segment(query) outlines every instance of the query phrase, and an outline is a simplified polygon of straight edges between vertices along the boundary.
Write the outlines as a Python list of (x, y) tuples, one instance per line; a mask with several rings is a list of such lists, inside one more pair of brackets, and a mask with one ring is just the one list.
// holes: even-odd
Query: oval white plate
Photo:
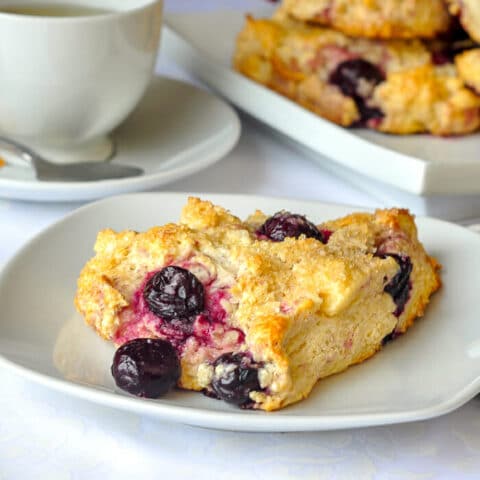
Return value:
[(116, 163), (139, 166), (145, 170), (144, 176), (89, 182), (43, 182), (36, 180), (31, 169), (11, 166), (0, 168), (0, 197), (28, 200), (47, 201), (85, 201), (122, 193), (145, 190), (160, 186), (192, 174), (217, 162), (229, 152), (237, 142), (240, 134), (240, 122), (237, 115), (231, 107), (223, 101), (207, 92), (189, 84), (164, 77), (154, 77), (143, 99), (135, 111), (114, 133), (117, 146), (117, 154), (112, 162)]
[[(340, 166), (348, 168), (352, 175), (359, 174), (414, 194), (480, 194), (480, 163), (479, 159), (480, 143), (480, 133), (461, 137), (440, 138), (427, 135), (388, 135), (362, 129), (345, 129), (323, 119), (276, 93), (256, 83), (234, 71), (231, 66), (236, 35), (243, 27), (245, 14), (237, 11), (215, 11), (167, 15), (163, 39), (163, 48), (168, 57), (213, 88), (240, 108), (309, 149), (315, 154), (312, 158), (324, 165), (326, 156)], [(268, 16), (272, 8), (250, 12), (257, 16)]]
[[(373, 358), (340, 374), (321, 381), (306, 400), (277, 412), (244, 411), (194, 392), (175, 391), (160, 400), (139, 399), (116, 390), (109, 371), (114, 349), (110, 344), (97, 337), (76, 314), (72, 303), (78, 274), (86, 260), (92, 256), (92, 247), (98, 230), (105, 228), (143, 230), (153, 225), (177, 220), (187, 194), (146, 193), (109, 198), (82, 208), (42, 233), (22, 249), (0, 275), (0, 364), (44, 385), (91, 401), (156, 417), (163, 420), (221, 429), (251, 431), (303, 431), (345, 428), (420, 420), (444, 414), (462, 405), (480, 391), (480, 323), (478, 319), (478, 285), (480, 281), (480, 236), (463, 228), (430, 218), (418, 218), (420, 236), (430, 254), (436, 256), (443, 265), (443, 288), (432, 300), (425, 317), (421, 319), (404, 335), (388, 345)], [(283, 208), (306, 214), (315, 221), (341, 216), (353, 210), (347, 207), (280, 199), (235, 195), (204, 195), (209, 199), (232, 210), (237, 215), (245, 217), (257, 208), (272, 213)]]

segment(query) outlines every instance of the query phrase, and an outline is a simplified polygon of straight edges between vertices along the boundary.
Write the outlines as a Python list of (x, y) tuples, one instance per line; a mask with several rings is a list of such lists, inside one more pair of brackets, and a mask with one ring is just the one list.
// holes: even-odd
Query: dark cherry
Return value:
[(219, 398), (227, 402), (242, 406), (247, 406), (250, 401), (249, 392), (261, 390), (258, 378), (258, 369), (253, 363), (250, 357), (243, 353), (227, 353), (220, 356), (213, 364), (214, 368), (220, 365), (224, 367), (222, 375), (218, 376), (214, 375), (211, 385), (214, 394)]
[(363, 59), (358, 58), (345, 61), (339, 64), (335, 70), (330, 75), (329, 82), (338, 86), (345, 95), (355, 98), (360, 98), (364, 99), (370, 97), (374, 87), (385, 80), (385, 76), (379, 68), (370, 62)]
[(382, 346), (384, 346), (388, 343), (394, 340), (396, 336), (395, 329), (394, 330), (385, 336), (382, 340)]
[(385, 76), (379, 68), (370, 62), (363, 59), (358, 58), (345, 61), (339, 64), (335, 70), (330, 74), (329, 81), (340, 88), (343, 94), (353, 98), (359, 110), (361, 118), (357, 125), (363, 125), (372, 120), (384, 118), (384, 113), (378, 108), (369, 106), (367, 100), (371, 97), (373, 90), (377, 85), (385, 80)]
[(176, 351), (169, 342), (159, 339), (150, 339), (138, 338), (130, 341), (118, 348), (115, 354), (111, 368), (111, 372), (118, 387), (130, 393), (141, 397), (156, 398), (168, 392), (176, 383), (180, 376), (180, 364)]
[(432, 47), (431, 55), (432, 63), (436, 65), (442, 65), (455, 62), (454, 61), (455, 56), (463, 52), (463, 51), (479, 47), (469, 36), (463, 28), (457, 18), (453, 23), (452, 27), (448, 33), (441, 36), (438, 44), (433, 43), (431, 47)]
[(356, 99), (356, 104), (361, 116), (359, 123), (358, 121), (358, 126), (362, 126), (366, 125), (369, 121), (374, 120), (381, 120), (385, 115), (382, 110), (376, 107), (372, 107), (367, 105), (365, 101), (361, 99)]
[(398, 317), (401, 315), (409, 298), (411, 287), (410, 276), (413, 266), (410, 257), (403, 255), (387, 253), (379, 256), (383, 258), (389, 256), (394, 258), (400, 267), (398, 272), (384, 288), (384, 291), (391, 296), (397, 308), (393, 313)]
[(263, 235), (274, 241), (282, 241), (288, 237), (292, 237), (297, 238), (302, 235), (319, 240), (323, 243), (326, 243), (326, 239), (313, 223), (307, 220), (305, 216), (284, 211), (280, 211), (271, 217), (267, 219), (257, 232), (259, 235)]
[(333, 233), (335, 233), (331, 230), (325, 229), (321, 229), (320, 231), (322, 238), (322, 243), (328, 243), (328, 241)]
[(170, 321), (174, 319), (180, 319), (189, 323), (193, 322), (193, 317), (202, 312), (204, 308), (204, 300), (205, 294), (203, 285), (194, 274), (187, 270), (176, 266), (169, 266), (154, 274), (147, 283), (144, 289), (143, 295), (149, 310), (166, 321)]
[(432, 63), (439, 66), (445, 64), (452, 63), (454, 58), (454, 54), (451, 50), (447, 49), (441, 49), (443, 50), (432, 51), (431, 54)]
[(468, 39), (467, 41), (460, 41), (450, 44), (442, 49), (432, 51), (431, 54), (432, 63), (435, 65), (442, 65), (455, 62), (454, 61), (455, 56), (463, 52), (477, 47), (477, 45)]

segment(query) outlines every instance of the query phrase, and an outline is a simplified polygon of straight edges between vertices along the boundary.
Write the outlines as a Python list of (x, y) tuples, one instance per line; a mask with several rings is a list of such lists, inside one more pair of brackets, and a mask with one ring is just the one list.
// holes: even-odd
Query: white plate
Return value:
[[(235, 72), (231, 66), (235, 37), (244, 24), (244, 14), (237, 12), (217, 12), (167, 15), (166, 20), (168, 27), (164, 30), (163, 48), (168, 57), (212, 87), (240, 108), (307, 147), (354, 171), (414, 194), (480, 194), (480, 134), (454, 138), (440, 138), (427, 135), (395, 136), (364, 130), (352, 130), (339, 127), (311, 113), (291, 101)], [(254, 14), (265, 15), (265, 10)], [(323, 162), (322, 156), (318, 156), (317, 161)]]
[(139, 166), (145, 170), (145, 174), (138, 177), (87, 182), (42, 182), (35, 179), (33, 171), (27, 168), (7, 166), (0, 169), (0, 197), (28, 200), (47, 201), (78, 201), (89, 200), (121, 193), (150, 189), (192, 174), (217, 162), (231, 150), (238, 140), (240, 133), (240, 123), (237, 115), (228, 104), (205, 91), (186, 83), (164, 77), (154, 77), (150, 86), (140, 104), (132, 114), (114, 133), (117, 146), (117, 155), (112, 162)]
[[(443, 275), (444, 287), (433, 299), (424, 317), (402, 337), (389, 344), (373, 358), (338, 375), (321, 381), (306, 400), (277, 412), (244, 411), (197, 393), (175, 391), (160, 400), (137, 399), (115, 390), (109, 370), (113, 353), (113, 346), (98, 338), (76, 314), (72, 303), (78, 274), (85, 261), (92, 256), (92, 247), (98, 230), (105, 228), (143, 230), (153, 225), (177, 220), (187, 194), (145, 193), (109, 198), (82, 208), (39, 235), (20, 251), (0, 275), (0, 364), (43, 385), (95, 402), (152, 416), (163, 420), (219, 429), (251, 431), (302, 431), (344, 428), (412, 421), (438, 416), (459, 407), (480, 391), (480, 331), (478, 293), (480, 278), (480, 236), (453, 224), (428, 218), (418, 218), (420, 236), (430, 253), (436, 256), (444, 266)], [(284, 208), (307, 215), (317, 222), (353, 211), (347, 207), (261, 197), (205, 194), (205, 198), (227, 207), (244, 218), (257, 207), (272, 213)]]

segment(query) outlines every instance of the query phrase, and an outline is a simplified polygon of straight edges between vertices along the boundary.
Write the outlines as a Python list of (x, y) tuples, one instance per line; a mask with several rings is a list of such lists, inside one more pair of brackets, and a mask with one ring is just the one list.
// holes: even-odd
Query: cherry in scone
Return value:
[(409, 299), (412, 286), (410, 278), (413, 268), (412, 262), (409, 256), (402, 254), (377, 252), (376, 256), (383, 258), (391, 257), (396, 261), (399, 266), (399, 269), (397, 273), (388, 283), (384, 288), (384, 292), (388, 293), (392, 298), (396, 306), (396, 308), (393, 313), (397, 318), (403, 313), (405, 306)]
[(329, 78), (329, 82), (339, 87), (343, 94), (353, 98), (361, 115), (361, 122), (364, 123), (369, 120), (383, 117), (383, 113), (377, 108), (368, 105), (367, 100), (372, 96), (374, 88), (380, 83), (385, 80), (385, 76), (381, 70), (373, 64), (363, 59), (358, 58), (345, 61), (339, 64), (336, 69), (332, 72)]
[(203, 311), (205, 294), (203, 285), (194, 274), (183, 268), (176, 266), (168, 266), (153, 275), (149, 280), (146, 285), (143, 293), (145, 301), (150, 311), (165, 320), (170, 321), (174, 319), (180, 319), (187, 321)]
[(118, 348), (114, 356), (111, 371), (117, 386), (123, 390), (140, 397), (157, 398), (168, 392), (176, 383), (180, 376), (180, 363), (175, 349), (169, 342), (159, 339), (138, 338), (130, 341)]
[(306, 219), (306, 217), (298, 214), (293, 214), (286, 211), (280, 211), (275, 214), (266, 220), (264, 224), (258, 229), (257, 234), (268, 237), (270, 240), (279, 242), (288, 237), (292, 237), (297, 238), (304, 234), (307, 237), (314, 238), (324, 243), (326, 243), (328, 239), (327, 235), (322, 234), (313, 223)]
[(249, 393), (252, 391), (257, 391), (261, 390), (258, 378), (258, 370), (249, 356), (243, 353), (227, 353), (220, 356), (214, 363), (214, 374), (211, 386), (215, 395), (219, 398), (227, 402), (242, 406), (246, 406), (250, 401)]
[(399, 265), (399, 271), (385, 287), (384, 291), (392, 296), (394, 302), (397, 308), (394, 312), (394, 316), (400, 316), (404, 310), (404, 308), (409, 298), (411, 288), (410, 277), (413, 266), (410, 257), (405, 255), (391, 254), (386, 255), (393, 257)]
[(456, 63), (455, 57), (463, 52), (478, 48), (478, 44), (473, 40), (469, 36), (459, 24), (455, 24), (451, 32), (450, 31), (448, 42), (439, 42), (438, 46), (434, 43), (431, 47), (431, 60), (434, 65), (443, 65), (451, 63)]
[(345, 95), (352, 97), (369, 98), (375, 86), (385, 80), (385, 77), (378, 67), (364, 59), (358, 58), (345, 61), (339, 64), (330, 76), (329, 81), (338, 86)]

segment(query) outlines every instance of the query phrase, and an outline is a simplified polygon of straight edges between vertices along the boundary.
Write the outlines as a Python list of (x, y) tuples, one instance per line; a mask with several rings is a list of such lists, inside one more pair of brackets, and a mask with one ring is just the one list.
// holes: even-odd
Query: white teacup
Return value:
[[(113, 147), (108, 134), (125, 119), (141, 99), (151, 78), (157, 55), (162, 18), (163, 0), (0, 0), (0, 134), (20, 141), (58, 162), (102, 160), (110, 156)], [(20, 9), (27, 7), (37, 8), (35, 15), (22, 13), (1, 13), (10, 9)], [(73, 17), (74, 7), (91, 7), (91, 13)], [(71, 6), (70, 16), (51, 16), (64, 14)], [(41, 14), (47, 5), (51, 13)], [(93, 9), (101, 9), (105, 12), (93, 14)]]

